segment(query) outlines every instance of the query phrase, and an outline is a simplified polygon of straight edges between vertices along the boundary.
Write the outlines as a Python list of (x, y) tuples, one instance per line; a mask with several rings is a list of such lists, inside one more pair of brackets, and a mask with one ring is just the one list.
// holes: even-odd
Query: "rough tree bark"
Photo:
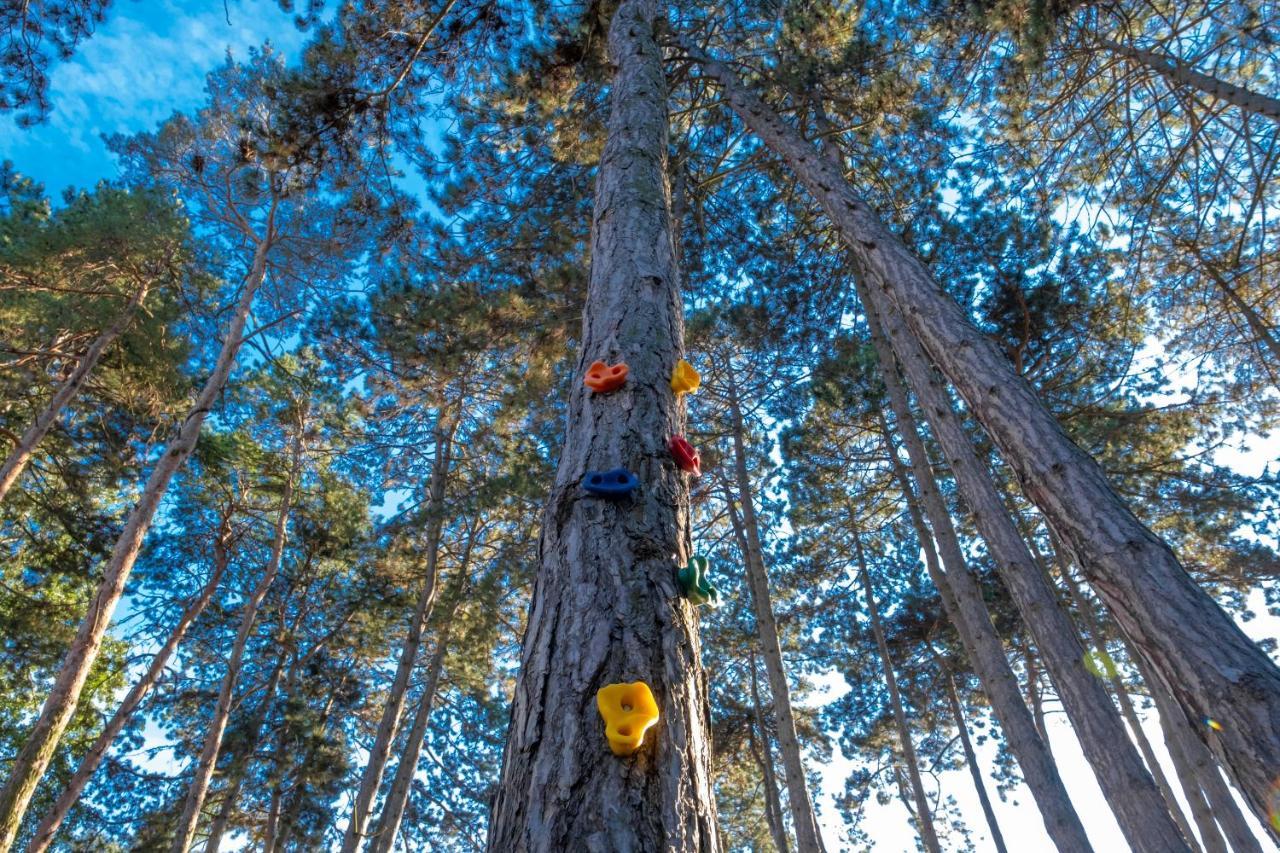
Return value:
[[(764, 712), (760, 696), (755, 654), (753, 650), (749, 656), (751, 694), (754, 728), (749, 731), (752, 750), (762, 774), (766, 808), (766, 818), (777, 853), (790, 853), (783, 814), (780, 794), (777, 784), (769, 735), (764, 719)], [(759, 745), (755, 741), (756, 732), (759, 736)]]
[(969, 570), (950, 513), (938, 486), (890, 345), (874, 315), (868, 315), (869, 328), (890, 402), (933, 533), (932, 539), (915, 504), (914, 491), (900, 462), (885, 420), (881, 422), (885, 441), (925, 554), (926, 566), (987, 695), (1044, 821), (1047, 833), (1060, 851), (1089, 851), (1091, 847), (1085, 830), (1075, 811), (1038, 721), (1024, 702), (1018, 681), (1007, 659), (1000, 638), (996, 635), (981, 588)]
[(153, 470), (114, 547), (96, 594), (62, 663), (52, 689), (27, 740), (11, 764), (7, 780), (0, 792), (0, 850), (10, 849), (33, 794), (76, 707), (82, 688), (98, 655), (113, 614), (155, 514), (173, 477), (194, 449), (204, 421), (227, 382), (230, 373), (245, 338), (244, 333), (255, 293), (265, 277), (268, 255), (275, 239), (274, 206), (267, 217), (266, 232), (258, 243), (234, 313), (226, 331), (212, 374), (206, 381), (174, 439), (169, 443)]
[[(1193, 842), (1195, 836), (1178, 803), (1173, 790), (1156, 757), (1150, 741), (1146, 736), (1122, 678), (1116, 668), (1111, 668), (1106, 674), (1118, 701), (1122, 714), (1171, 814), (1189, 843)], [(1063, 551), (1058, 547), (1054, 547), (1055, 555), (1060, 575), (1077, 610), (1085, 621), (1086, 636), (1099, 652), (1106, 653), (1106, 638), (1089, 603), (1070, 574), (1069, 569), (1063, 560)], [(1043, 558), (1034, 544), (1034, 538), (1029, 536), (1027, 541), (1031, 544), (1036, 559), (1043, 564)]]
[(366, 853), (388, 853), (392, 850), (408, 801), (413, 778), (417, 770), (422, 747), (430, 721), (430, 716), (444, 662), (449, 652), (453, 623), (469, 585), (470, 556), (478, 531), (474, 525), (470, 530), (458, 566), (445, 591), (445, 600), (452, 603), (448, 611), (439, 622), (436, 647), (431, 656), (424, 683), (405, 744), (391, 785), (374, 828)]
[(903, 314), (911, 334), (952, 383), (1017, 474), (1024, 493), (1042, 511), (1055, 533), (1064, 540), (1130, 641), (1191, 719), (1215, 718), (1222, 724), (1221, 731), (1197, 733), (1221, 759), (1262, 821), (1267, 821), (1273, 776), (1280, 763), (1280, 669), (1187, 574), (1169, 547), (1135, 517), (1109, 484), (1099, 465), (1069, 439), (1028, 383), (936, 283), (926, 266), (890, 231), (829, 161), (720, 63), (696, 56), (706, 74), (721, 83), (729, 107), (789, 166), (831, 218), (863, 270), (871, 274), (875, 290)]
[(1056, 592), (1035, 562), (1001, 498), (989, 471), (978, 457), (950, 401), (925, 358), (905, 332), (897, 315), (880, 313), (883, 304), (869, 287), (872, 297), (865, 310), (880, 321), (945, 455), (959, 490), (988, 547), (1002, 579), (1033, 638), (1087, 758), (1128, 842), (1136, 851), (1170, 851), (1185, 849), (1185, 842), (1130, 740), (1104, 686), (1084, 668), (1085, 650), (1074, 624), (1058, 602)]
[[(683, 354), (683, 316), (666, 173), (668, 132), (663, 58), (655, 36), (661, 12), (656, 0), (622, 0), (609, 27), (608, 52), (615, 69), (607, 136), (597, 176), (589, 282), (577, 368), (579, 376), (591, 361), (624, 359), (631, 368), (626, 386), (609, 395), (593, 396), (578, 382), (570, 394), (565, 445), (543, 519), (539, 566), (515, 691), (502, 775), (492, 810), (488, 846), (495, 853), (535, 851), (719, 851), (710, 766), (710, 723), (694, 610), (678, 593), (675, 567), (690, 558), (687, 475), (676, 468), (665, 445), (669, 436), (684, 433), (684, 407), (669, 387), (673, 369)], [(636, 755), (620, 759), (610, 752), (595, 702), (596, 690), (608, 684), (638, 679), (650, 684), (662, 715)], [(627, 499), (611, 501), (585, 497), (579, 484), (587, 470), (606, 470), (622, 465), (637, 475), (640, 485)]]
[[(240, 622), (228, 659), (214, 711), (186, 798), (171, 848), (172, 853), (187, 853), (194, 836), (230, 716), (235, 689), (244, 663), (245, 650), (253, 633), (258, 613), (279, 572), (286, 541), (293, 494), (300, 473), (306, 418), (305, 408), (294, 427), (291, 443), (289, 468), (282, 487), (279, 506), (274, 525), (270, 554), (262, 575), (243, 605)], [(282, 658), (272, 677), (273, 686), (283, 665)]]
[(880, 620), (878, 607), (859, 535), (855, 534), (854, 539), (862, 588), (866, 601), (868, 614), (884, 672), (885, 682), (901, 745), (914, 799), (919, 831), (924, 847), (931, 853), (942, 853), (933, 823), (931, 810), (921, 777), (917, 755), (913, 744), (898, 685), (892, 659)]
[(1103, 39), (1099, 43), (1108, 50), (1158, 74), (1177, 87), (1187, 87), (1211, 96), (1244, 111), (1280, 121), (1280, 100), (1200, 72), (1179, 58)]
[(17, 481), (38, 444), (52, 427), (62, 410), (78, 393), (106, 350), (129, 326), (148, 294), (150, 282), (145, 280), (132, 294), (121, 311), (91, 344), (75, 367), (20, 438), (0, 469), (0, 503)]
[[(772, 603), (749, 472), (745, 444), (745, 431), (736, 379), (730, 359), (725, 362), (728, 410), (730, 417), (735, 481), (732, 494), (727, 502), (730, 518), (745, 561), (745, 573), (752, 599), (758, 637), (773, 700), (773, 713), (798, 852), (803, 853), (821, 853), (824, 849), (808, 788)], [(735, 504), (741, 507), (740, 517)]]
[(971, 741), (963, 711), (956, 692), (952, 673), (944, 668), (939, 660), (940, 670), (944, 679), (949, 707), (953, 715), (968, 767), (995, 846), (998, 853), (1008, 853), (996, 816), (993, 809)]
[(146, 671), (130, 689), (105, 727), (81, 760), (75, 772), (53, 806), (41, 821), (26, 848), (27, 853), (43, 853), (52, 843), (63, 821), (80, 796), (113, 743), (159, 678), (190, 627), (211, 601), (228, 564), (227, 540), (230, 534), (230, 516), (224, 516), (214, 540), (212, 571), (198, 595), (187, 604), (163, 645), (155, 654)]
[(438, 561), (444, 519), (443, 506), (458, 419), (447, 414), (443, 404), (438, 410), (434, 434), (434, 453), (428, 489), (428, 500), (424, 579), (400, 654), (395, 673), (361, 779), (341, 848), (344, 853), (354, 853), (364, 838), (393, 744), (399, 732), (410, 682), (425, 630), (438, 596)]

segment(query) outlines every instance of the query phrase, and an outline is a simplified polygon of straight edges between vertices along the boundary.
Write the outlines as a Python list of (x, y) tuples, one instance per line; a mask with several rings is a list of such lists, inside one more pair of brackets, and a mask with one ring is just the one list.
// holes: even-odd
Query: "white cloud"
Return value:
[(206, 74), (223, 62), (229, 50), (233, 57), (245, 58), (250, 50), (268, 41), (288, 58), (295, 58), (306, 36), (294, 27), (291, 16), (281, 11), (274, 0), (228, 0), (225, 14), (222, 4), (206, 3), (192, 4), (163, 0), (116, 5), (106, 23), (66, 62), (55, 66), (50, 75), (51, 112), (47, 122), (29, 129), (18, 128), (10, 116), (0, 118), (0, 159), (12, 159), (19, 170), (45, 183), (54, 192), (69, 184), (84, 186), (115, 174), (115, 167), (101, 140), (102, 134), (129, 133), (150, 129), (173, 113), (200, 105)]

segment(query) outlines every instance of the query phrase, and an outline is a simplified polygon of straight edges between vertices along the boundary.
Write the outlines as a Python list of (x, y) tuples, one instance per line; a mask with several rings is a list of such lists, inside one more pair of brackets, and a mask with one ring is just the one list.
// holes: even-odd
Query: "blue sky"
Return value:
[(291, 16), (281, 11), (274, 0), (226, 0), (226, 7), (220, 2), (183, 3), (172, 0), (117, 0), (110, 8), (107, 22), (66, 62), (53, 66), (50, 75), (51, 112), (46, 122), (31, 128), (18, 128), (11, 115), (0, 116), (0, 159), (12, 160), (19, 171), (44, 184), (47, 191), (56, 198), (66, 186), (90, 187), (101, 179), (116, 177), (117, 167), (102, 142), (103, 135), (150, 130), (172, 113), (197, 107), (202, 101), (206, 74), (227, 57), (245, 58), (250, 48), (269, 42), (288, 57), (296, 57), (307, 35), (295, 28)]
[[(18, 170), (40, 182), (55, 197), (67, 186), (90, 187), (100, 179), (116, 177), (117, 167), (102, 142), (103, 135), (150, 130), (174, 112), (198, 107), (202, 101), (205, 75), (227, 57), (244, 58), (250, 49), (268, 42), (290, 59), (296, 57), (306, 37), (272, 0), (226, 0), (225, 10), (221, 2), (182, 3), (171, 0), (116, 0), (106, 23), (71, 59), (51, 69), (50, 100), (53, 108), (46, 122), (31, 128), (19, 128), (10, 116), (0, 116), (0, 159), (12, 160)], [(1064, 776), (1099, 850), (1123, 850), (1124, 844), (1073, 738), (1054, 704), (1050, 725), (1055, 755), (1062, 764)], [(1017, 850), (1048, 850), (1048, 841), (1026, 790), (1020, 786), (1009, 802), (995, 802), (1006, 836)], [(866, 824), (881, 851), (914, 850), (914, 834), (908, 824), (906, 809), (896, 799), (886, 804), (869, 803)], [(829, 841), (841, 837), (833, 800), (856, 761), (839, 756), (825, 767), (815, 767), (824, 781), (819, 798)], [(980, 849), (990, 849), (966, 772), (940, 774), (944, 794), (959, 799)], [(1255, 436), (1250, 448), (1220, 453), (1220, 460), (1253, 475), (1280, 454), (1280, 440)], [(1265, 616), (1243, 626), (1253, 637), (1276, 637), (1280, 622)], [(1168, 761), (1154, 719), (1148, 716), (1143, 723), (1163, 762)], [(828, 700), (848, 686), (835, 679), (819, 684), (818, 700)], [(991, 742), (979, 750), (987, 761), (994, 759)], [(1266, 613), (1259, 593), (1252, 602), (1259, 613)], [(156, 762), (172, 771), (171, 757)]]

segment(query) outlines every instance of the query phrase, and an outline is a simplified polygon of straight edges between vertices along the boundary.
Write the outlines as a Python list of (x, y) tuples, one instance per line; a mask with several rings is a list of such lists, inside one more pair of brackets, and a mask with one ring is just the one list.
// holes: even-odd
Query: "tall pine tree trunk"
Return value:
[[(777, 784), (769, 735), (764, 719), (764, 712), (760, 697), (755, 652), (751, 651), (749, 658), (751, 693), (754, 726), (749, 732), (753, 753), (761, 770), (766, 809), (766, 818), (777, 853), (789, 853), (789, 848), (779, 789)], [(759, 744), (754, 741), (758, 732)]]
[(1267, 821), (1273, 776), (1280, 763), (1280, 669), (1189, 576), (1167, 545), (1140, 522), (1111, 487), (1096, 462), (1071, 442), (1029, 384), (934, 281), (927, 268), (879, 219), (838, 170), (720, 63), (700, 59), (704, 71), (723, 85), (726, 102), (757, 135), (788, 164), (833, 221), (876, 290), (904, 316), (911, 335), (951, 381), (1019, 477), (1024, 493), (1040, 508), (1056, 534), (1064, 540), (1128, 638), (1191, 719), (1217, 718), (1222, 727), (1212, 738), (1200, 733), (1233, 775), (1260, 819)]
[[(938, 486), (892, 351), (875, 316), (868, 315), (869, 328), (885, 386), (934, 536), (925, 527), (884, 421), (885, 439), (923, 549), (930, 574), (987, 695), (1007, 741), (1041, 813), (1047, 833), (1061, 852), (1091, 850), (1086, 831), (1075, 811), (1038, 722), (1024, 701), (1018, 682), (995, 630), (979, 584), (969, 571), (949, 510)], [(945, 574), (937, 563), (940, 554)]]
[(945, 680), (945, 686), (949, 707), (953, 715), (968, 767), (997, 853), (1008, 853), (1007, 848), (983, 779), (971, 741), (963, 711), (956, 692), (952, 672), (942, 670), (942, 676)]
[(458, 567), (445, 592), (445, 600), (452, 602), (449, 610), (439, 622), (435, 649), (431, 656), (422, 690), (397, 768), (367, 849), (365, 853), (391, 853), (408, 801), (412, 781), (418, 767), (420, 755), (430, 721), (430, 715), (444, 663), (449, 651), (454, 620), (460, 608), (465, 592), (469, 587), (467, 575), (470, 568), (470, 557), (477, 533), (474, 525), (469, 532)]
[(0, 851), (10, 849), (32, 796), (77, 705), (83, 686), (99, 653), (115, 607), (119, 601), (157, 509), (173, 477), (194, 449), (203, 423), (226, 384), (236, 358), (245, 339), (244, 332), (255, 294), (265, 276), (268, 253), (274, 242), (274, 208), (268, 218), (266, 235), (260, 240), (213, 370), (196, 398), (175, 438), (170, 442), (154, 468), (113, 549), (97, 591), (63, 661), (51, 691), (25, 744), (11, 763), (8, 778), (0, 792)]
[[(666, 173), (668, 125), (663, 59), (656, 37), (662, 13), (656, 0), (622, 0), (609, 27), (608, 52), (615, 69), (606, 139), (597, 177), (591, 244), (591, 267), (576, 374), (580, 377), (593, 360), (625, 360), (631, 369), (625, 387), (597, 397), (576, 381), (569, 399), (565, 444), (544, 516), (538, 570), (514, 696), (502, 774), (492, 810), (487, 846), (495, 853), (583, 850), (686, 853), (719, 851), (710, 765), (710, 724), (694, 609), (677, 590), (676, 568), (690, 557), (687, 475), (674, 466), (666, 446), (669, 435), (684, 434), (684, 407), (669, 383), (683, 349), (683, 316)], [(612, 755), (596, 705), (596, 690), (609, 684), (641, 680), (651, 687), (662, 716), (637, 754), (625, 758)], [(625, 465), (641, 484), (628, 498), (612, 501), (585, 496), (579, 483), (588, 470), (602, 471)]]
[(1073, 622), (1059, 605), (1055, 591), (1034, 561), (996, 488), (990, 472), (978, 457), (944, 390), (934, 379), (932, 368), (904, 331), (897, 316), (878, 313), (883, 303), (873, 293), (867, 309), (882, 324), (943, 450), (961, 493), (992, 555), (1006, 587), (1032, 635), (1085, 754), (1129, 844), (1138, 851), (1173, 851), (1186, 848), (1184, 839), (1168, 813), (1151, 778), (1125, 732), (1124, 726), (1103, 685), (1084, 668), (1085, 651)]
[(873, 633), (882, 663), (886, 686), (900, 741), (911, 785), (921, 839), (926, 850), (932, 853), (942, 853), (933, 823), (931, 811), (920, 773), (918, 759), (913, 744), (894, 669), (893, 662), (880, 620), (878, 607), (859, 535), (855, 534), (854, 538), (862, 586)]
[(1185, 87), (1206, 94), (1249, 113), (1256, 114), (1280, 122), (1280, 100), (1198, 71), (1193, 66), (1179, 58), (1104, 39), (1099, 43), (1113, 53), (1123, 57), (1140, 66), (1156, 72), (1175, 87)]
[[(1168, 809), (1189, 842), (1195, 837), (1177, 801), (1175, 794), (1156, 757), (1152, 746), (1144, 731), (1127, 689), (1118, 670), (1104, 663), (1107, 676), (1132, 735), (1166, 803)], [(1090, 604), (1069, 572), (1069, 568), (1062, 559), (1062, 551), (1055, 547), (1058, 569), (1073, 602), (1085, 621), (1087, 636), (1099, 653), (1106, 654), (1106, 638)], [(1035, 550), (1034, 538), (1028, 537), (1028, 541)], [(1037, 551), (1036, 558), (1042, 561), (1042, 557)]]
[[(262, 575), (242, 607), (240, 623), (228, 659), (215, 707), (187, 795), (171, 848), (172, 853), (187, 853), (194, 837), (231, 713), (234, 694), (244, 663), (244, 654), (254, 630), (260, 608), (276, 579), (281, 565), (292, 507), (292, 498), (300, 473), (306, 418), (305, 411), (295, 425), (291, 443), (290, 466), (284, 482), (272, 536), (271, 551)], [(272, 676), (272, 689), (283, 665), (282, 657)]]
[(425, 575), (405, 640), (401, 648), (396, 670), (362, 776), (341, 848), (344, 853), (355, 853), (364, 838), (393, 744), (399, 732), (410, 682), (425, 630), (438, 596), (438, 563), (443, 524), (443, 504), (452, 457), (453, 441), (458, 421), (457, 417), (447, 417), (445, 407), (441, 406), (438, 411), (434, 435), (434, 453), (428, 491), (428, 510)]
[(53, 806), (41, 821), (26, 849), (27, 853), (43, 853), (52, 843), (62, 823), (83, 792), (116, 738), (131, 719), (143, 700), (158, 680), (189, 628), (209, 604), (230, 560), (226, 545), (230, 532), (230, 518), (224, 516), (214, 542), (212, 572), (198, 595), (188, 603), (162, 646), (156, 653), (146, 671), (130, 689), (103, 730), (83, 757), (75, 772)]
[(273, 705), (284, 667), (284, 646), (282, 642), (281, 654), (259, 701), (246, 727), (248, 737), (240, 752), (236, 754), (225, 775), (224, 789), (218, 813), (210, 824), (208, 835), (201, 853), (218, 853), (223, 838), (238, 804), (249, 766), (253, 759), (263, 732), (263, 728)]
[(37, 446), (54, 424), (63, 408), (76, 396), (108, 347), (125, 331), (136, 315), (149, 290), (150, 282), (143, 282), (133, 293), (122, 310), (91, 344), (72, 371), (20, 438), (18, 443), (0, 467), (0, 503), (18, 479)]
[(731, 422), (735, 481), (734, 494), (741, 509), (741, 516), (736, 512), (733, 499), (728, 502), (729, 513), (746, 564), (745, 570), (756, 618), (756, 627), (772, 697), (778, 744), (782, 758), (789, 805), (796, 834), (796, 848), (801, 853), (821, 853), (823, 846), (808, 788), (772, 603), (747, 461), (744, 435), (745, 431), (736, 381), (731, 362), (726, 359), (727, 400)]

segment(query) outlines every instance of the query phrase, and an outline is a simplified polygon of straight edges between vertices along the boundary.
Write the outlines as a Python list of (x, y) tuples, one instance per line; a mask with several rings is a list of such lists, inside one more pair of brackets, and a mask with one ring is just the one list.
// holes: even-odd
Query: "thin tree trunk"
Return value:
[(1280, 342), (1272, 329), (1252, 306), (1248, 303), (1222, 274), (1211, 261), (1202, 258), (1201, 265), (1207, 274), (1217, 287), (1224, 292), (1233, 306), (1244, 318), (1246, 323), (1259, 342), (1263, 344), (1275, 360), (1274, 366), (1280, 369)]
[(205, 584), (197, 596), (187, 604), (161, 649), (154, 655), (147, 670), (130, 689), (105, 727), (81, 760), (75, 772), (53, 806), (39, 824), (26, 849), (27, 853), (43, 853), (52, 843), (62, 823), (83, 792), (116, 738), (127, 724), (159, 678), (190, 627), (206, 608), (212, 598), (229, 562), (226, 543), (229, 532), (229, 518), (224, 518), (214, 544), (213, 568)]
[(901, 330), (898, 317), (879, 315), (880, 300), (873, 294), (866, 308), (882, 324), (945, 453), (960, 492), (992, 554), (1005, 585), (1031, 633), (1086, 756), (1130, 845), (1136, 850), (1169, 852), (1185, 848), (1185, 843), (1131, 742), (1104, 686), (1084, 668), (1085, 651), (1076, 628), (1058, 602), (1056, 593), (1033, 559), (996, 488), (989, 470), (983, 465), (942, 387), (935, 382), (933, 370)]
[[(1189, 824), (1178, 803), (1173, 790), (1156, 757), (1150, 741), (1146, 736), (1125, 684), (1119, 673), (1113, 666), (1106, 674), (1119, 703), (1121, 711), (1169, 810), (1188, 842), (1194, 846), (1194, 835)], [(1106, 638), (1091, 607), (1063, 561), (1061, 549), (1055, 548), (1059, 572), (1077, 609), (1084, 617), (1088, 637), (1099, 652), (1106, 653)], [(1034, 550), (1034, 541), (1029, 539)], [(1036, 559), (1042, 559), (1037, 552)]]
[[(622, 0), (609, 27), (608, 52), (615, 69), (607, 134), (596, 181), (589, 281), (577, 367), (579, 376), (594, 359), (625, 359), (631, 370), (626, 385), (612, 394), (592, 397), (580, 382), (571, 391), (565, 444), (544, 515), (539, 564), (514, 696), (503, 770), (491, 814), (488, 845), (492, 853), (540, 853), (570, 849), (715, 853), (720, 849), (710, 768), (710, 723), (694, 608), (678, 595), (675, 567), (690, 558), (687, 475), (674, 466), (665, 444), (669, 436), (685, 433), (685, 407), (669, 386), (673, 370), (683, 355), (683, 314), (667, 183), (668, 117), (662, 51), (655, 36), (666, 19), (657, 0)], [(652, 688), (662, 716), (637, 754), (624, 759), (611, 754), (595, 704), (596, 691), (609, 683), (643, 680)], [(621, 464), (637, 476), (640, 484), (627, 500), (610, 501), (584, 497), (579, 483), (588, 470), (605, 471)]]
[(94, 598), (63, 661), (51, 691), (27, 739), (10, 766), (9, 776), (0, 794), (0, 850), (10, 849), (32, 796), (77, 705), (83, 686), (101, 649), (105, 634), (148, 530), (172, 478), (193, 451), (203, 423), (225, 385), (244, 339), (244, 332), (254, 295), (265, 277), (268, 253), (274, 241), (274, 208), (268, 219), (267, 234), (258, 244), (234, 314), (229, 325), (213, 371), (192, 406), (176, 437), (171, 441), (154, 468), (113, 549)]
[[(244, 653), (253, 632), (259, 610), (276, 578), (282, 561), (294, 488), (300, 472), (306, 417), (304, 413), (296, 424), (292, 442), (290, 467), (282, 488), (279, 508), (275, 522), (270, 555), (261, 577), (243, 606), (237, 634), (230, 653), (215, 708), (185, 801), (183, 810), (171, 848), (172, 853), (187, 853), (194, 837), (217, 760), (231, 711), (234, 693), (244, 662)], [(278, 668), (272, 680), (278, 677)]]
[(56, 421), (61, 411), (78, 393), (108, 347), (124, 332), (138, 312), (149, 290), (150, 282), (143, 282), (132, 295), (122, 310), (108, 327), (102, 331), (85, 352), (76, 366), (21, 437), (18, 443), (0, 467), (0, 503), (18, 479), (37, 446)]
[[(880, 325), (869, 315), (869, 325), (885, 385), (933, 533), (931, 538), (913, 498), (913, 489), (894, 448), (886, 424), (882, 421), (886, 444), (925, 554), (926, 566), (984, 688), (1043, 819), (1048, 834), (1060, 851), (1090, 851), (1090, 843), (1036, 720), (1025, 704), (1018, 681), (995, 631), (980, 587), (968, 567), (947, 507), (933, 475), (932, 468), (894, 358)], [(946, 572), (939, 566), (939, 552)]]
[(457, 417), (446, 418), (445, 407), (440, 406), (435, 429), (435, 451), (428, 490), (428, 511), (425, 576), (405, 640), (401, 648), (397, 667), (361, 779), (341, 848), (344, 853), (355, 853), (365, 836), (392, 747), (399, 732), (411, 679), (424, 632), (438, 596), (438, 558), (443, 525), (443, 504), (452, 456), (452, 444), (457, 425)]
[(950, 709), (954, 718), (972, 780), (991, 834), (993, 843), (998, 853), (1007, 853), (1007, 848), (989, 797), (969, 734), (963, 711), (956, 692), (953, 677), (951, 671), (942, 671)]
[(271, 709), (284, 667), (283, 651), (277, 662), (263, 694), (247, 726), (248, 737), (243, 749), (233, 760), (226, 774), (225, 789), (217, 816), (211, 823), (202, 853), (218, 853), (223, 836), (238, 803), (245, 776), (261, 738), (263, 726)]
[[(1238, 853), (1262, 853), (1262, 848), (1235, 800), (1219, 769), (1215, 756), (1196, 735), (1191, 724), (1171, 696), (1151, 677), (1144, 662), (1130, 652), (1130, 657), (1138, 668), (1155, 704), (1169, 748), (1189, 803), (1203, 799), (1209, 827), (1216, 820), (1231, 848)], [(1206, 834), (1205, 827), (1201, 826), (1202, 839)], [(1216, 837), (1216, 832), (1211, 829), (1208, 834)]]
[(1191, 88), (1236, 107), (1245, 112), (1260, 115), (1280, 122), (1280, 100), (1195, 70), (1191, 65), (1178, 58), (1101, 38), (1100, 44), (1107, 49), (1157, 73), (1175, 86)]
[(720, 63), (700, 58), (704, 72), (721, 83), (727, 103), (770, 148), (783, 158), (829, 215), (879, 294), (905, 316), (911, 334), (955, 386), (1019, 477), (1023, 490), (1071, 550), (1125, 633), (1190, 719), (1216, 718), (1223, 726), (1212, 738), (1199, 732), (1229, 770), (1261, 820), (1266, 821), (1273, 774), (1280, 765), (1280, 669), (1188, 575), (1167, 545), (1142, 525), (1108, 483), (1098, 464), (1072, 443), (1025, 379), (1015, 373), (996, 345), (974, 327), (962, 309), (941, 290), (923, 263), (885, 226), (833, 165)]
[(1034, 721), (1040, 736), (1049, 750), (1049, 741), (1046, 724), (1046, 719), (1036, 657), (1030, 643), (1024, 640), (1021, 647), (1025, 667), (1027, 696), (1031, 708)]
[(771, 598), (747, 462), (744, 437), (745, 429), (732, 365), (727, 363), (728, 405), (732, 428), (736, 502), (741, 506), (741, 518), (734, 510), (733, 501), (729, 502), (730, 515), (743, 550), (746, 574), (756, 617), (756, 627), (772, 696), (777, 738), (784, 769), (784, 776), (796, 839), (796, 848), (801, 853), (821, 853), (824, 848), (809, 793)]
[(446, 600), (452, 602), (449, 612), (440, 620), (435, 649), (428, 665), (426, 677), (406, 742), (390, 788), (383, 804), (381, 813), (375, 825), (366, 853), (388, 853), (392, 850), (407, 804), (413, 778), (417, 770), (422, 748), (430, 721), (430, 715), (444, 662), (448, 654), (453, 624), (469, 584), (468, 576), (471, 552), (477, 533), (473, 526), (468, 536), (459, 564), (446, 592)]
[(930, 806), (921, 778), (917, 756), (911, 737), (910, 730), (903, 706), (892, 659), (880, 620), (878, 607), (859, 535), (855, 534), (854, 539), (863, 590), (873, 634), (876, 641), (884, 671), (885, 681), (914, 797), (920, 835), (925, 848), (932, 853), (942, 853), (934, 827)]
[(1199, 778), (1185, 748), (1189, 738), (1179, 731), (1180, 722), (1177, 716), (1178, 712), (1167, 697), (1156, 695), (1157, 687), (1149, 682), (1168, 750), (1188, 804), (1193, 819), (1199, 830), (1200, 842), (1206, 853), (1226, 853), (1227, 847), (1215, 822), (1212, 811), (1203, 793)]
[[(769, 735), (764, 720), (763, 706), (760, 698), (755, 654), (753, 650), (749, 657), (750, 679), (754, 727), (751, 731), (752, 749), (762, 773), (766, 807), (766, 818), (777, 853), (788, 853), (789, 849), (781, 800), (775, 773)], [(758, 732), (760, 740), (759, 750), (756, 749), (754, 732)]]

